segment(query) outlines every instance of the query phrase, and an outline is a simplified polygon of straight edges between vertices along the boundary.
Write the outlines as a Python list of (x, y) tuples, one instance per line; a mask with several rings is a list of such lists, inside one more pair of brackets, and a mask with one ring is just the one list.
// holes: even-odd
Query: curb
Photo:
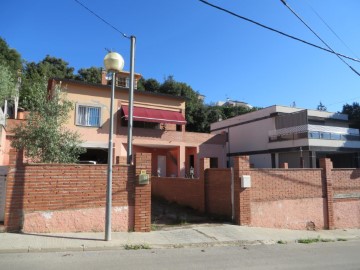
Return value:
[[(195, 243), (173, 244), (153, 244), (141, 243), (148, 245), (150, 249), (170, 249), (193, 248), (207, 248), (211, 247), (232, 246), (236, 246), (243, 247), (247, 246), (266, 245), (277, 245), (275, 244), (283, 245), (274, 240), (254, 240), (250, 241), (246, 240), (238, 240), (234, 241), (211, 242)], [(50, 248), (34, 248), (30, 247), (26, 248), (10, 249), (0, 249), (0, 254), (15, 253), (33, 253), (68, 252), (74, 252), (97, 251), (124, 250), (126, 250), (125, 245), (123, 244), (116, 246), (88, 247), (84, 246), (76, 247)], [(283, 244), (302, 244), (297, 242), (297, 240), (284, 241), (286, 242)], [(343, 238), (347, 240), (345, 241), (359, 240), (359, 238), (349, 237), (351, 238)], [(335, 241), (330, 243), (339, 242), (335, 240)], [(136, 244), (130, 244), (133, 245), (138, 245)]]

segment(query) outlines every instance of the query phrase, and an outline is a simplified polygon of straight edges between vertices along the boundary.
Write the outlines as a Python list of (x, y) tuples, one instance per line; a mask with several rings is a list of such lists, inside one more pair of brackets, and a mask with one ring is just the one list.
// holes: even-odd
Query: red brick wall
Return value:
[(332, 171), (333, 185), (334, 194), (347, 194), (360, 193), (360, 169), (333, 169)]
[[(22, 218), (22, 211), (28, 212), (43, 211), (51, 211), (69, 209), (75, 209), (96, 208), (105, 207), (107, 166), (101, 165), (63, 165), (56, 164), (52, 165), (25, 165), (16, 169), (11, 169), (7, 177), (7, 187), (5, 221), (6, 226), (10, 229), (20, 229), (21, 224), (19, 222)], [(133, 192), (134, 186), (133, 178), (128, 181), (128, 177), (130, 173), (129, 167), (117, 165), (113, 167), (113, 207), (134, 205), (134, 199), (129, 194)]]
[(205, 191), (206, 213), (230, 217), (232, 216), (231, 199), (231, 169), (207, 169), (207, 176), (205, 182)]
[(252, 169), (248, 170), (242, 170), (242, 173), (246, 175), (251, 175), (252, 179), (251, 196), (251, 201), (266, 201), (288, 199), (313, 198), (320, 198), (324, 196), (322, 188), (322, 182), (321, 169)]
[[(24, 214), (39, 211), (58, 211), (76, 209), (92, 209), (105, 207), (107, 169), (107, 165), (88, 165), (66, 164), (22, 164), (21, 161), (22, 152), (17, 153), (12, 151), (11, 159), (11, 164), (7, 178), (7, 186), (5, 216), (4, 224), (8, 231), (19, 230), (22, 228), (22, 223), (24, 218)], [(150, 218), (151, 212), (150, 207), (151, 203), (150, 198), (150, 185), (135, 185), (135, 172), (137, 176), (142, 168), (151, 171), (151, 157), (147, 154), (136, 154), (135, 158), (137, 166), (136, 172), (134, 166), (118, 165), (113, 165), (112, 207), (123, 207), (131, 209), (135, 209), (135, 213), (130, 213), (129, 219), (129, 223), (134, 223), (134, 230), (144, 231), (149, 229), (151, 223)], [(18, 161), (17, 167), (13, 164)]]
[[(318, 229), (329, 228), (360, 228), (360, 201), (359, 197), (360, 189), (360, 170), (340, 169), (333, 169), (330, 159), (321, 160), (321, 169), (251, 169), (248, 157), (234, 157), (234, 205), (235, 223), (241, 225), (296, 229), (305, 229), (314, 227)], [(231, 170), (209, 169), (206, 165), (209, 159), (203, 159), (200, 163), (200, 178), (205, 180), (204, 184), (196, 180), (171, 178), (156, 178), (153, 182), (153, 194), (178, 203), (198, 209), (204, 195), (204, 203), (206, 212), (214, 214), (223, 214), (231, 216)], [(251, 175), (251, 188), (245, 188), (241, 187), (241, 175)], [(350, 195), (350, 198), (338, 198), (338, 195)]]
[[(147, 232), (151, 231), (151, 178), (151, 153), (137, 153), (134, 159), (136, 180), (135, 189), (135, 219), (134, 230), (137, 232)], [(149, 178), (149, 184), (139, 184), (139, 176), (142, 172), (148, 174)]]
[(334, 228), (360, 228), (360, 169), (332, 169), (332, 178), (333, 182), (332, 185), (334, 196), (334, 206), (333, 204), (334, 212)]
[(204, 199), (202, 190), (204, 190), (204, 184), (200, 179), (180, 178), (152, 177), (151, 187), (153, 196), (161, 197), (170, 202), (174, 202), (181, 205), (188, 206), (194, 209), (201, 211), (204, 209)]

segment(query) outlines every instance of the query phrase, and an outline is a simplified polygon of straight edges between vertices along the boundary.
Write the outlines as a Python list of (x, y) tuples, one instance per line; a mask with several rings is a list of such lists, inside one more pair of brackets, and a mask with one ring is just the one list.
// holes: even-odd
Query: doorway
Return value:
[(157, 155), (157, 173), (159, 177), (166, 177), (166, 156), (159, 155), (158, 157)]

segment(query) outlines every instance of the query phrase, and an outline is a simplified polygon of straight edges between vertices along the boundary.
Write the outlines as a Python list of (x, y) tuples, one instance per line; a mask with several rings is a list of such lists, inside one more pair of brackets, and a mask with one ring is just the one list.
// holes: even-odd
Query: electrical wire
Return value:
[(307, 4), (314, 13), (324, 24), (338, 39), (352, 54), (358, 58), (360, 58), (359, 57), (341, 38), (332, 28), (322, 17), (310, 4), (307, 0)]
[(295, 12), (286, 2), (285, 0), (280, 0), (300, 21), (319, 39), (332, 53), (333, 53), (346, 65), (355, 73), (359, 76), (360, 76), (360, 73), (357, 71), (351, 66), (343, 59), (341, 58), (339, 54), (334, 51), (316, 32)]
[(79, 1), (77, 0), (73, 0), (76, 2), (84, 8), (95, 16), (109, 26), (119, 33), (125, 38), (131, 39), (129, 38), (131, 37), (128, 37), (125, 33), (121, 31), (117, 28), (104, 19), (100, 16), (90, 9), (85, 5)]
[(213, 4), (208, 2), (204, 0), (197, 0), (205, 4), (214, 8), (222, 11), (231, 15), (249, 22), (259, 26), (266, 29), (287, 37), (292, 39), (322, 50), (331, 53), (348, 59), (356, 62), (360, 62), (360, 59), (358, 59), (341, 54), (329, 49), (320, 46), (309, 42), (291, 35), (278, 30), (267, 26), (258, 22), (235, 13), (229, 10)]

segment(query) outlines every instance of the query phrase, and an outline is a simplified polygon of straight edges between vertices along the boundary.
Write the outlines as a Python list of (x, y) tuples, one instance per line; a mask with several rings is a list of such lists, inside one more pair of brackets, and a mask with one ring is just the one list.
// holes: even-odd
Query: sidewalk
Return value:
[(294, 243), (300, 239), (317, 238), (335, 240), (360, 240), (360, 229), (334, 230), (306, 231), (258, 228), (224, 224), (203, 224), (186, 227), (171, 228), (167, 230), (157, 231), (153, 231), (149, 233), (123, 232), (112, 232), (112, 241), (104, 241), (104, 233), (70, 233), (32, 234), (10, 233), (0, 233), (0, 253), (15, 252), (40, 252), (63, 251), (83, 251), (113, 249), (124, 249), (125, 245), (133, 249), (137, 245), (143, 245), (150, 248), (175, 248), (199, 246), (240, 245), (269, 244), (274, 244), (280, 241), (290, 243)]

